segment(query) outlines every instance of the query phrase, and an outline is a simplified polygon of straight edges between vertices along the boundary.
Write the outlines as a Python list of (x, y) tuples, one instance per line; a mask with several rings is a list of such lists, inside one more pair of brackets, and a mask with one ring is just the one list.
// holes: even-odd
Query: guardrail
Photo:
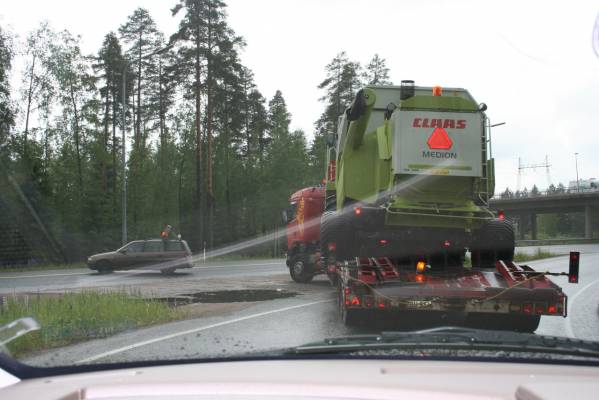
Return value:
[(566, 239), (553, 239), (531, 240), (516, 240), (516, 247), (535, 246), (563, 245), (588, 244), (599, 244), (599, 239), (572, 238)]

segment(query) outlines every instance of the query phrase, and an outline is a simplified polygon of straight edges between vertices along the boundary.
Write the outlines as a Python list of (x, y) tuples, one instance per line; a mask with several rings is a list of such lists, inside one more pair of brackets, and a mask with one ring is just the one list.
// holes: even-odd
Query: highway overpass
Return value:
[[(537, 239), (537, 224), (536, 217), (538, 214), (561, 213), (573, 213), (577, 212), (584, 213), (584, 235), (585, 239), (593, 239), (593, 226), (594, 219), (597, 219), (599, 214), (599, 191), (592, 191), (590, 192), (574, 192), (557, 194), (541, 195), (505, 199), (495, 198), (490, 201), (490, 207), (495, 210), (503, 210), (508, 218), (512, 218), (519, 222), (521, 228), (523, 223), (529, 223), (532, 235), (532, 239)], [(524, 239), (524, 229), (518, 229), (519, 238)]]

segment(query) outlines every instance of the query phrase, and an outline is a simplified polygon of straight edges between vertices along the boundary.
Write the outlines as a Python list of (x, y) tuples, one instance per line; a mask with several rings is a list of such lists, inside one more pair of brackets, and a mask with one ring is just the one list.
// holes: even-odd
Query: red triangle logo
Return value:
[(430, 149), (448, 150), (452, 147), (453, 143), (447, 133), (445, 129), (441, 128), (435, 128), (430, 137), (428, 138), (427, 143)]

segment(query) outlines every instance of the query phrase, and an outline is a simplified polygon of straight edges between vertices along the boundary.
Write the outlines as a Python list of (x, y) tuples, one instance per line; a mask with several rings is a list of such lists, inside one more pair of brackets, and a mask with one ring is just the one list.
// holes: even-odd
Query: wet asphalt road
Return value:
[[(239, 287), (275, 287), (299, 293), (295, 297), (251, 303), (192, 319), (123, 333), (104, 339), (98, 339), (31, 357), (26, 362), (36, 365), (62, 365), (76, 363), (95, 363), (172, 358), (197, 358), (242, 355), (294, 346), (328, 337), (374, 332), (366, 328), (355, 329), (347, 328), (339, 321), (333, 292), (325, 279), (321, 276), (309, 285), (300, 285), (291, 282), (282, 263), (271, 262), (255, 262), (251, 265), (238, 263), (193, 269), (190, 273), (172, 279), (190, 281), (196, 286), (202, 282), (213, 290), (220, 288), (217, 282), (229, 282), (234, 274)], [(571, 246), (567, 249), (581, 250), (580, 284), (568, 284), (565, 277), (553, 278), (563, 289), (569, 297), (569, 318), (553, 317), (544, 317), (536, 333), (599, 340), (599, 245), (581, 247)], [(568, 257), (562, 256), (549, 259), (529, 262), (536, 270), (553, 272), (567, 270)], [(146, 272), (131, 277), (133, 282), (144, 282), (161, 276)], [(111, 276), (95, 276), (96, 279), (130, 279), (123, 272)], [(91, 276), (75, 276), (78, 285), (91, 285)], [(45, 278), (49, 285), (59, 285), (51, 278)], [(113, 281), (103, 281), (102, 286)]]
[(29, 271), (17, 273), (13, 272), (0, 274), (0, 294), (50, 292), (79, 289), (128, 286), (149, 285), (161, 286), (166, 282), (181, 280), (186, 282), (201, 281), (206, 279), (242, 276), (267, 276), (284, 273), (286, 268), (284, 260), (269, 260), (261, 260), (226, 262), (217, 262), (200, 264), (193, 268), (177, 270), (173, 276), (164, 276), (157, 270), (141, 270), (117, 271), (111, 274), (101, 275), (87, 268), (56, 270)]

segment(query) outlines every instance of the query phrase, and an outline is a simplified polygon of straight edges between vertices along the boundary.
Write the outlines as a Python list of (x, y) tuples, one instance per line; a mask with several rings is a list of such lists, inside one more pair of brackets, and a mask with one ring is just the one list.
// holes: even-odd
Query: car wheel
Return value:
[(98, 263), (98, 267), (97, 270), (99, 274), (108, 274), (113, 272), (113, 269), (111, 263), (107, 261), (101, 261)]
[(165, 268), (160, 270), (160, 272), (164, 275), (173, 275), (176, 269), (177, 268)]

